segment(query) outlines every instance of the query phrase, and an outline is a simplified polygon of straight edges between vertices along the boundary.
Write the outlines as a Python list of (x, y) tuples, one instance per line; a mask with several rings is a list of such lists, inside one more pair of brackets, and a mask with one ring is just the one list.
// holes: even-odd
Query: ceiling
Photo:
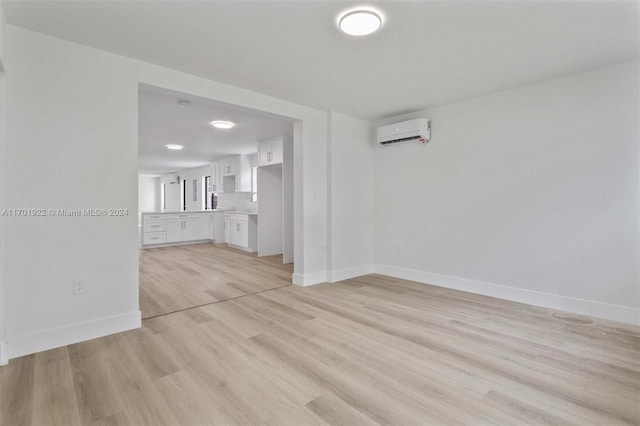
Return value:
[[(139, 174), (159, 175), (203, 165), (209, 162), (229, 155), (255, 153), (259, 141), (293, 133), (293, 121), (269, 114), (219, 102), (144, 85), (140, 86), (139, 93)], [(236, 124), (234, 128), (227, 130), (214, 128), (210, 122), (216, 120), (230, 121)], [(166, 149), (166, 144), (176, 144), (183, 145), (184, 149), (177, 151)], [(188, 105), (179, 105), (178, 100), (189, 101)]]
[(639, 57), (638, 1), (402, 1), (370, 2), (385, 16), (382, 30), (370, 36), (355, 38), (337, 31), (336, 16), (356, 3), (335, 1), (93, 1), (5, 1), (5, 14), (9, 23), (54, 36), (324, 110), (332, 110), (367, 119), (377, 119), (524, 85)]

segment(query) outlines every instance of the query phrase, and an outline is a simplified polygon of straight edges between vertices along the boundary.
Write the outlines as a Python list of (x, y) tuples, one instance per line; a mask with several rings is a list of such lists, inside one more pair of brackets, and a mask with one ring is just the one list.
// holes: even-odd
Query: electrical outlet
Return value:
[(72, 294), (75, 295), (80, 295), (85, 294), (85, 283), (83, 279), (74, 279), (73, 282), (73, 287)]

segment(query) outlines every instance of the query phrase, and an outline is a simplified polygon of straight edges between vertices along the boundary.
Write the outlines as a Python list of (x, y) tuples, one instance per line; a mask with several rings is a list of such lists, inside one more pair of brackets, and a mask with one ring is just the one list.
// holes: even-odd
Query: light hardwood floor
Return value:
[(293, 268), (292, 264), (282, 265), (282, 256), (257, 257), (256, 253), (249, 253), (229, 248), (222, 244), (199, 244), (140, 250), (140, 268), (139, 282), (140, 286), (140, 308), (142, 312), (142, 318), (148, 318), (202, 305), (290, 285)]
[(638, 424), (640, 420), (640, 328), (375, 275), (371, 275), (335, 284), (323, 284), (306, 288), (290, 286), (145, 320), (141, 329), (11, 360), (9, 365), (0, 369), (0, 422), (4, 425), (203, 425), (207, 424), (330, 425), (587, 424), (597, 425)]

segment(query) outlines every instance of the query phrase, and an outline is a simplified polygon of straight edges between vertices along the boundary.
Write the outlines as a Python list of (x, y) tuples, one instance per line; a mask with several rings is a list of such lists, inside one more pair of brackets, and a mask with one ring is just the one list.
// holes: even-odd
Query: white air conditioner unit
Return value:
[(430, 120), (426, 118), (419, 118), (410, 120), (379, 127), (377, 130), (377, 141), (379, 145), (384, 146), (392, 145), (397, 143), (406, 142), (418, 142), (425, 143), (429, 141), (431, 135)]
[(173, 175), (169, 177), (168, 184), (178, 184), (180, 183), (180, 179), (178, 175)]

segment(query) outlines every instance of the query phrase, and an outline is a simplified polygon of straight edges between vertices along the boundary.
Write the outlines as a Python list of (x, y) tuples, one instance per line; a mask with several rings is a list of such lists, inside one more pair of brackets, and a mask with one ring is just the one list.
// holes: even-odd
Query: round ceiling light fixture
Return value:
[(339, 26), (340, 30), (349, 35), (358, 36), (362, 36), (370, 34), (378, 30), (382, 24), (382, 19), (380, 15), (370, 10), (357, 10), (346, 13), (339, 19)]
[(171, 150), (179, 150), (183, 149), (183, 147), (182, 145), (174, 144), (167, 144), (166, 147), (167, 148)]
[(210, 124), (215, 127), (221, 129), (230, 129), (234, 127), (235, 125), (236, 124), (228, 121), (212, 121)]

